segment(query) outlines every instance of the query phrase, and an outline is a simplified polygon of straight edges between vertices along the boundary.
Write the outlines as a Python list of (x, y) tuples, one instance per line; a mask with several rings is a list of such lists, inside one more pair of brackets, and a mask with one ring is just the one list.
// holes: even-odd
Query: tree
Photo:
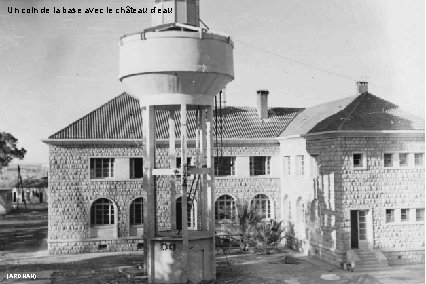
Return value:
[(23, 159), (27, 151), (24, 148), (18, 149), (16, 145), (18, 140), (11, 134), (6, 132), (0, 132), (0, 169), (7, 166), (11, 162), (13, 158), (16, 158)]

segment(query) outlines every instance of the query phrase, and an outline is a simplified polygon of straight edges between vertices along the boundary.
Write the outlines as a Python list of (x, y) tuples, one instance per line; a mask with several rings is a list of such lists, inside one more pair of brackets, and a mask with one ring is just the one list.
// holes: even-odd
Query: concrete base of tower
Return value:
[[(183, 248), (183, 240), (178, 238), (157, 238), (150, 240), (150, 246), (148, 246), (151, 251), (147, 253), (147, 262), (151, 263), (148, 273), (150, 283), (186, 283), (190, 280), (190, 283), (198, 283), (215, 279), (215, 268), (214, 251), (214, 240), (212, 236), (204, 239), (189, 239), (189, 248), (187, 257)], [(188, 262), (185, 265), (185, 256)]]

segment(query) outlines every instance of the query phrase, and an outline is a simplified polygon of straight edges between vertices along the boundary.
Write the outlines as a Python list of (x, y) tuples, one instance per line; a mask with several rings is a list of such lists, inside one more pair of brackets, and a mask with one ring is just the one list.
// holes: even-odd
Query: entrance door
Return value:
[(351, 248), (355, 249), (356, 248), (367, 248), (368, 246), (367, 235), (367, 218), (368, 210), (351, 210)]
[(359, 248), (366, 248), (368, 247), (367, 234), (367, 224), (366, 220), (367, 216), (367, 210), (361, 210), (359, 211), (358, 212), (358, 232)]

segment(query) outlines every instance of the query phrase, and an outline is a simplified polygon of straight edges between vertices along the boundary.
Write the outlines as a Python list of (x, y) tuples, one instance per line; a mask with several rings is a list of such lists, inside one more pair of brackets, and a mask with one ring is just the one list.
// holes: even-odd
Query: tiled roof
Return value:
[(315, 133), (327, 131), (333, 131), (362, 130), (366, 131), (385, 130), (424, 130), (424, 119), (420, 117), (416, 116), (402, 110), (396, 105), (373, 95), (368, 93), (363, 93), (361, 95), (350, 97), (305, 109), (288, 127), (281, 135), (281, 137), (311, 133)]
[(317, 123), (338, 112), (344, 109), (351, 102), (355, 99), (355, 95), (354, 97), (349, 97), (327, 103), (322, 104), (307, 108), (298, 115), (280, 136), (282, 137), (305, 134), (309, 132)]
[[(49, 139), (140, 139), (142, 136), (142, 114), (138, 99), (131, 95), (124, 93), (59, 131), (49, 137)], [(292, 108), (269, 108), (269, 118), (261, 120), (257, 113), (256, 108), (252, 107), (228, 107), (222, 110), (222, 119), (218, 118), (218, 134), (223, 133), (222, 138), (273, 138), (279, 136), (299, 112), (304, 109)], [(168, 138), (168, 112), (164, 111), (156, 111), (156, 136), (159, 140)], [(190, 110), (188, 120), (188, 134), (189, 138), (195, 138), (195, 111)], [(177, 122), (176, 137), (180, 137), (180, 113), (175, 111), (175, 118)]]
[(49, 139), (130, 139), (142, 136), (142, 118), (140, 105), (138, 100), (134, 97), (125, 93), (124, 93), (111, 100), (90, 113), (67, 126), (49, 137)]

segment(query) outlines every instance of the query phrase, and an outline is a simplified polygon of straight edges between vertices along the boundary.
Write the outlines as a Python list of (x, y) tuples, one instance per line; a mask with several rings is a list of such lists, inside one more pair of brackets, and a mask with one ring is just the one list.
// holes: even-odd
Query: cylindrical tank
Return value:
[(120, 64), (119, 79), (126, 84), (132, 94), (141, 98), (141, 105), (174, 105), (182, 103), (200, 105), (211, 105), (213, 97), (234, 78), (233, 61), (233, 44), (230, 37), (207, 32), (199, 28), (178, 31), (174, 30), (144, 32), (122, 37), (120, 41)]

